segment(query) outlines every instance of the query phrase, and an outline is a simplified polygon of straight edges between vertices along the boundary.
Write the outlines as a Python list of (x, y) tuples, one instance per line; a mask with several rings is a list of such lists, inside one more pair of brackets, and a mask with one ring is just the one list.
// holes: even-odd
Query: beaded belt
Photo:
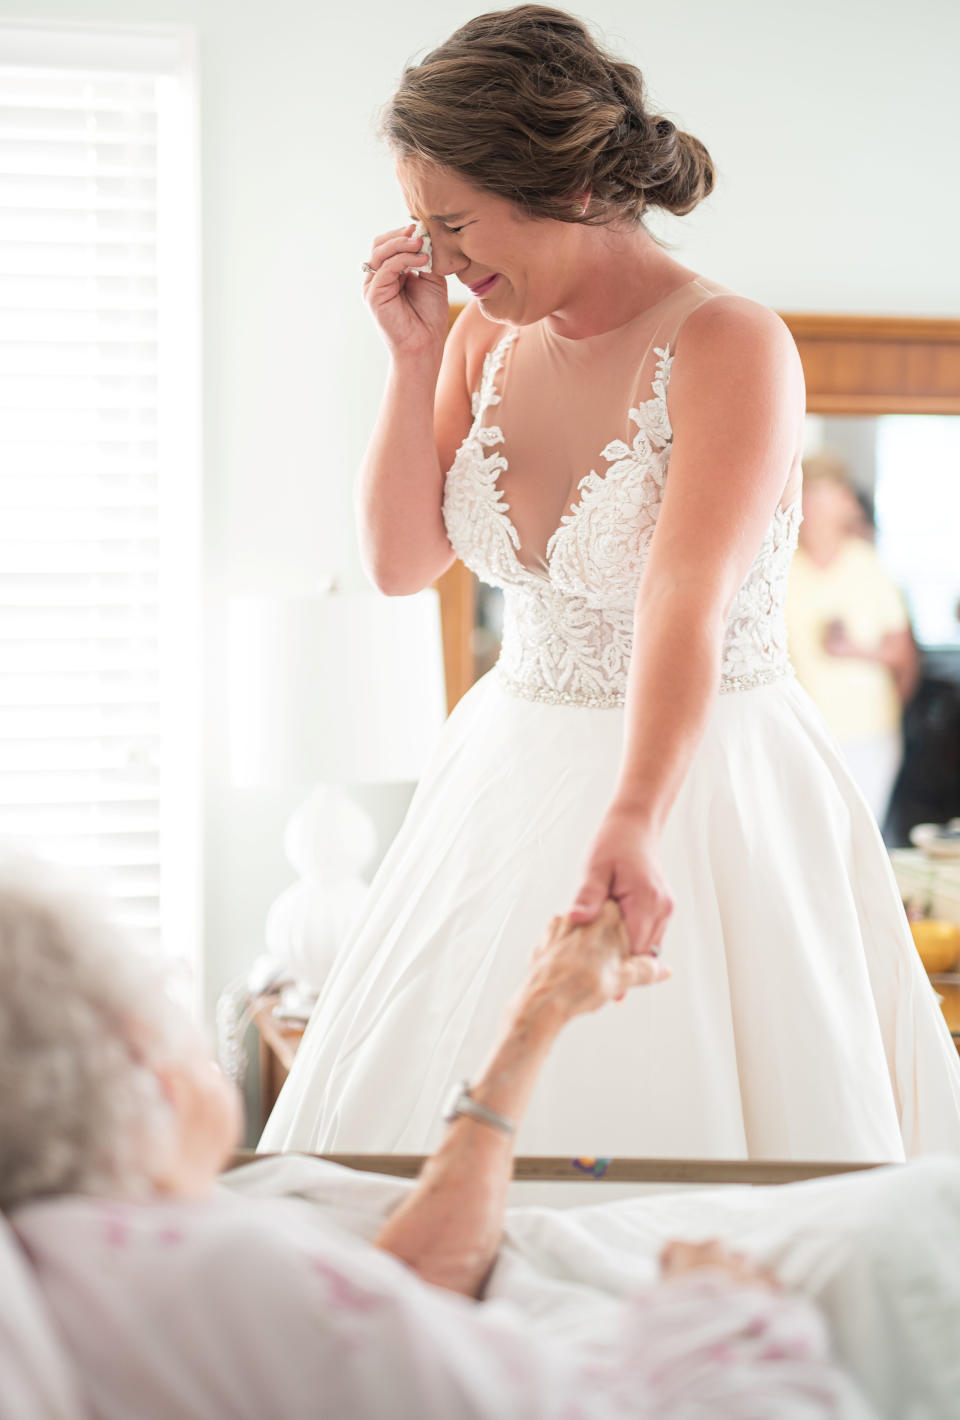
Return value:
[[(498, 667), (495, 672), (497, 681), (504, 690), (518, 698), (551, 705), (606, 709), (613, 708), (623, 708), (625, 704), (625, 694), (613, 691), (606, 695), (597, 696), (572, 694), (543, 685), (529, 685), (508, 677)], [(794, 676), (793, 666), (789, 662), (737, 676), (726, 676), (721, 679), (719, 694), (726, 694), (758, 688)]]

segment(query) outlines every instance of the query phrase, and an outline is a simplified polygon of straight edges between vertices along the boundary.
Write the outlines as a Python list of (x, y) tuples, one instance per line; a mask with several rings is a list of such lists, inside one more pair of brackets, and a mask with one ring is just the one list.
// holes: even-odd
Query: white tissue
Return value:
[(411, 268), (414, 275), (432, 272), (432, 242), (425, 223), (421, 221), (417, 223), (413, 234), (414, 238), (421, 237), (422, 241), (421, 253), (426, 255), (428, 259), (426, 266)]

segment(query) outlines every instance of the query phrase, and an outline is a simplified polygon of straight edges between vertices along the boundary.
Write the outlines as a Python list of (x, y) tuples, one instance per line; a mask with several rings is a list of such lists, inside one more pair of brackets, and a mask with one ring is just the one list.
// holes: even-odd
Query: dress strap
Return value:
[(661, 323), (651, 340), (651, 345), (661, 364), (668, 355), (666, 386), (669, 380), (669, 365), (675, 353), (679, 335), (690, 316), (711, 300), (719, 296), (735, 294), (731, 289), (710, 284), (698, 277), (684, 288), (682, 302), (671, 310)]
[(491, 349), (484, 358), (479, 386), (472, 395), (471, 408), (475, 427), (482, 419), (487, 409), (500, 403), (500, 395), (497, 391), (496, 383), (508, 351), (516, 340), (519, 333), (516, 328), (511, 328)]

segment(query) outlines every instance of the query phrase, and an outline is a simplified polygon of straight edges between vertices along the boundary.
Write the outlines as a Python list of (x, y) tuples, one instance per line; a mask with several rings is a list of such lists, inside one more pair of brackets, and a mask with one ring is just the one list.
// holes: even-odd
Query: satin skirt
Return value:
[[(880, 833), (834, 739), (804, 690), (790, 679), (720, 696), (664, 830), (661, 861), (676, 904), (662, 946), (674, 977), (568, 1024), (547, 1061), (519, 1135), (518, 1150), (527, 1154), (878, 1161), (938, 1150), (960, 1151), (960, 1062), (910, 935)], [(375, 878), (361, 922), (339, 953), (260, 1144), (262, 1150), (422, 1152), (438, 1144), (443, 1104), (455, 1083), (475, 1077), (493, 1041), (504, 1006), (524, 977), (530, 953), (552, 915), (570, 908), (588, 849), (612, 793), (622, 749), (624, 710), (544, 705), (518, 698), (501, 689), (494, 671), (474, 686), (448, 720), (401, 829)]]

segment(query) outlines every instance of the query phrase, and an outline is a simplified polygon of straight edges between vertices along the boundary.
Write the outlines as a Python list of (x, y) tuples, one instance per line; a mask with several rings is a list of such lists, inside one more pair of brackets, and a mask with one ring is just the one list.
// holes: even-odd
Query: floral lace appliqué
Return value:
[[(666, 399), (673, 361), (669, 346), (657, 349), (651, 397), (628, 411), (636, 432), (630, 442), (615, 438), (601, 452), (608, 468), (590, 471), (580, 482), (576, 501), (548, 542), (546, 573), (526, 567), (519, 558), (519, 539), (499, 484), (508, 462), (499, 449), (505, 440), (499, 426), (483, 424), (485, 413), (501, 401), (496, 382), (518, 331), (512, 331), (488, 354), (473, 405), (474, 422), (446, 478), (443, 512), (453, 551), (484, 581), (504, 590), (504, 633), (496, 674), (506, 688), (522, 697), (549, 703), (604, 708), (623, 705), (634, 632), (634, 607), (663, 497), (673, 439)], [(800, 520), (798, 503), (776, 513), (754, 563), (731, 608), (724, 643), (720, 691), (747, 689), (789, 674), (784, 610), (787, 578)]]

